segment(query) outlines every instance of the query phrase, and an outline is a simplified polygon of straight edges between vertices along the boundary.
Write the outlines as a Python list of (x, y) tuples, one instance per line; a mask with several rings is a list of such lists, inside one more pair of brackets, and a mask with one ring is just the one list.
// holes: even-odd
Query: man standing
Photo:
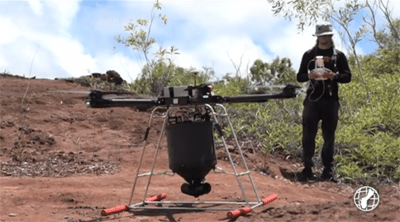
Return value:
[(306, 181), (315, 179), (312, 170), (313, 163), (312, 159), (315, 151), (315, 139), (318, 128), (319, 121), (322, 120), (322, 131), (324, 142), (321, 154), (324, 169), (320, 179), (327, 181), (335, 181), (333, 173), (334, 160), (333, 158), (334, 150), (335, 132), (339, 116), (338, 115), (339, 108), (338, 83), (347, 83), (351, 81), (351, 74), (346, 57), (343, 52), (335, 49), (332, 39), (333, 32), (331, 24), (321, 24), (316, 26), (315, 36), (317, 37), (317, 44), (303, 55), (297, 78), (298, 82), (304, 82), (309, 81), (309, 86), (307, 90), (307, 95), (304, 101), (303, 122), (303, 135), (302, 139), (304, 170), (296, 176), (299, 181)]

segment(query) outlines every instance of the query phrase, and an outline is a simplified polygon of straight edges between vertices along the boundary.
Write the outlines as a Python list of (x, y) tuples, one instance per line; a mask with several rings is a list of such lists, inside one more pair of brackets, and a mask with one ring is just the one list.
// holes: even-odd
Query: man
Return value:
[[(321, 24), (316, 26), (316, 31), (314, 35), (317, 37), (317, 44), (303, 55), (297, 78), (298, 82), (304, 82), (309, 81), (309, 86), (307, 90), (307, 95), (304, 101), (303, 122), (303, 136), (302, 140), (304, 169), (297, 176), (298, 181), (306, 181), (316, 179), (312, 171), (313, 162), (312, 160), (315, 150), (315, 139), (318, 128), (319, 121), (322, 120), (322, 131), (324, 142), (321, 155), (324, 168), (322, 173), (320, 179), (324, 181), (335, 181), (333, 173), (334, 160), (333, 157), (334, 151), (335, 131), (337, 126), (339, 106), (338, 87), (338, 83), (347, 83), (351, 81), (351, 74), (346, 57), (343, 52), (335, 49), (332, 39), (333, 33), (331, 24)], [(316, 68), (316, 64), (322, 68)]]

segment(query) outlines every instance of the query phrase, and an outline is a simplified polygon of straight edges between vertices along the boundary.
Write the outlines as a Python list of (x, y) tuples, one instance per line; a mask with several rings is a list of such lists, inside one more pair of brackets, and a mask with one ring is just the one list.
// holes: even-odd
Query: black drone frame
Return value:
[[(150, 108), (157, 106), (167, 106), (165, 107), (180, 105), (180, 106), (210, 104), (209, 105), (227, 103), (246, 103), (265, 102), (271, 99), (280, 99), (293, 98), (297, 96), (296, 91), (297, 86), (288, 85), (283, 88), (281, 92), (273, 94), (246, 95), (242, 96), (233, 96), (227, 97), (211, 95), (211, 88), (207, 85), (204, 84), (199, 86), (168, 87), (164, 88), (163, 96), (159, 97), (156, 99), (105, 99), (104, 96), (108, 94), (126, 94), (123, 92), (112, 92), (92, 91), (89, 95), (87, 103), (90, 107), (95, 108), (120, 107), (127, 107)], [(177, 94), (177, 89), (180, 89)]]

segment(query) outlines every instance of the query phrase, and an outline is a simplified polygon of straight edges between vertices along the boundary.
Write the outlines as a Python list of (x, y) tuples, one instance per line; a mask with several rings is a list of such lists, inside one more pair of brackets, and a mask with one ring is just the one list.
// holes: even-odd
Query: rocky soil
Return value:
[[(17, 78), (1, 75), (0, 80), (0, 210), (0, 221), (139, 221), (143, 222), (160, 221), (400, 221), (400, 191), (398, 186), (392, 184), (380, 185), (376, 188), (380, 194), (380, 204), (374, 211), (364, 212), (357, 209), (353, 202), (353, 194), (362, 185), (325, 182), (300, 183), (283, 177), (282, 170), (296, 171), (301, 169), (300, 161), (279, 155), (267, 155), (244, 145), (243, 149), (259, 194), (262, 199), (273, 194), (278, 194), (278, 199), (264, 206), (258, 207), (248, 214), (237, 218), (227, 218), (227, 211), (166, 211), (161, 209), (120, 213), (108, 216), (100, 216), (103, 209), (128, 204), (136, 171), (143, 145), (143, 139), (150, 116), (150, 112), (140, 112), (132, 108), (114, 108), (98, 109), (88, 108), (85, 103), (86, 94), (79, 92), (90, 90), (78, 84), (59, 80), (31, 79)], [(212, 187), (211, 193), (195, 198), (181, 193), (180, 187), (184, 180), (177, 175), (171, 176), (165, 172), (169, 170), (166, 140), (163, 135), (160, 150), (155, 167), (155, 172), (161, 175), (152, 176), (148, 197), (166, 192), (168, 201), (244, 201), (223, 149), (218, 148), (218, 168), (226, 171), (210, 172), (205, 178)], [(158, 114), (150, 131), (140, 174), (150, 171), (163, 119)], [(134, 193), (132, 203), (138, 203), (142, 201), (149, 177), (140, 177)], [(247, 176), (240, 177), (249, 200), (256, 201), (254, 193)], [(234, 147), (230, 147), (239, 170), (243, 172), (243, 165), (234, 151)], [(63, 91), (74, 91), (67, 94)]]

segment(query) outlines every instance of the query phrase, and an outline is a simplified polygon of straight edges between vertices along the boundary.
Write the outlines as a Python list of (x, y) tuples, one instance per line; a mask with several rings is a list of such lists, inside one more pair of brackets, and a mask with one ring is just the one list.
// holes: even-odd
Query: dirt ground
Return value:
[[(359, 211), (353, 202), (353, 195), (360, 185), (326, 182), (301, 183), (285, 179), (280, 172), (281, 168), (291, 171), (302, 169), (299, 161), (260, 153), (245, 152), (252, 176), (261, 199), (277, 193), (278, 199), (264, 206), (256, 208), (249, 214), (231, 219), (227, 217), (227, 211), (167, 211), (159, 209), (147, 211), (124, 212), (108, 216), (101, 216), (101, 210), (119, 205), (128, 205), (139, 159), (143, 145), (143, 140), (151, 112), (139, 112), (132, 108), (116, 108), (94, 109), (86, 106), (84, 95), (76, 91), (88, 91), (87, 87), (59, 80), (25, 79), (0, 76), (1, 123), (0, 140), (0, 160), (1, 164), (0, 181), (0, 221), (139, 221), (143, 222), (160, 221), (400, 221), (400, 192), (398, 186), (386, 184), (375, 188), (380, 192), (380, 204), (375, 210), (368, 212)], [(237, 181), (232, 173), (220, 173), (210, 172), (206, 177), (206, 181), (212, 185), (211, 193), (196, 198), (181, 193), (180, 187), (184, 180), (178, 175), (171, 176), (164, 174), (152, 176), (147, 197), (163, 193), (167, 193), (166, 201), (243, 201)], [(163, 119), (158, 117), (151, 128), (140, 174), (150, 171)], [(166, 141), (164, 135), (154, 172), (163, 173), (169, 169)], [(142, 201), (149, 176), (138, 179), (132, 203), (138, 203)], [(217, 166), (227, 171), (233, 172), (222, 150), (218, 149), (218, 161)], [(240, 177), (250, 201), (256, 201), (254, 193), (247, 176)], [(238, 169), (243, 173), (243, 164), (239, 163)], [(74, 91), (74, 93), (62, 93), (56, 91)]]

